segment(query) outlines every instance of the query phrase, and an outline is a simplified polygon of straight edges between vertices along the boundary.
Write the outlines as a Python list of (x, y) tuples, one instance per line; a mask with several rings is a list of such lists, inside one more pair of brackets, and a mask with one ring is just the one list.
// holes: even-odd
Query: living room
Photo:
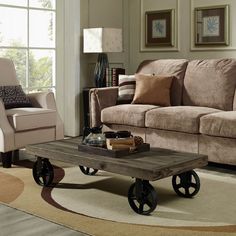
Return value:
[[(11, 143), (13, 162), (11, 168), (1, 168), (0, 213), (0, 221), (1, 235), (123, 235), (236, 235), (235, 173), (236, 160), (235, 137), (235, 103), (236, 33), (234, 28), (236, 5), (234, 0), (72, 0), (0, 0), (0, 57), (12, 59), (16, 70), (16, 77), (26, 93), (49, 92), (45, 97), (30, 96), (33, 103), (58, 112), (29, 122), (17, 123), (14, 117), (9, 123), (16, 127), (15, 146)], [(87, 53), (84, 49), (84, 30), (89, 28), (110, 29), (121, 29), (122, 50), (107, 53), (110, 68), (124, 68), (126, 75), (132, 76), (137, 72), (144, 74), (148, 77), (163, 76), (161, 71), (174, 76), (171, 80), (184, 81), (179, 105), (169, 86), (167, 111), (170, 105), (190, 107), (205, 107), (200, 110), (176, 110), (177, 113), (155, 113), (159, 108), (157, 103), (141, 103), (148, 106), (148, 110), (142, 110), (138, 104), (122, 104), (118, 106), (127, 106), (126, 110), (109, 110), (111, 106), (116, 105), (120, 87), (96, 88), (94, 76), (95, 67), (99, 53)], [(103, 122), (103, 131), (112, 131), (116, 134), (121, 130), (131, 132), (130, 136), (137, 136), (155, 148), (169, 148), (172, 152), (161, 151), (162, 159), (155, 158), (162, 163), (168, 162), (170, 156), (179, 157), (164, 169), (155, 169), (157, 163), (150, 159), (151, 164), (146, 166), (140, 159), (137, 165), (130, 162), (124, 167), (119, 158), (101, 159), (94, 163), (92, 155), (77, 156), (77, 145), (81, 143), (85, 122), (85, 105), (90, 107), (90, 126), (100, 126)], [(150, 210), (136, 209), (132, 202), (132, 194), (138, 194), (138, 189), (131, 193), (132, 186), (149, 189)], [(174, 182), (179, 175), (182, 185), (188, 177), (194, 180), (194, 192), (181, 196)], [(33, 145), (17, 151), (22, 144), (48, 142), (55, 133), (58, 140), (65, 136), (65, 141), (56, 141), (53, 152), (46, 144)], [(45, 179), (36, 179), (40, 168), (35, 164), (35, 160), (42, 166), (46, 165)], [(148, 32), (148, 27), (157, 22), (165, 33)], [(33, 124), (35, 133), (28, 132), (25, 137), (21, 128)], [(91, 88), (90, 93), (90, 104), (84, 104), (84, 93), (87, 88)], [(0, 114), (1, 131), (7, 122)], [(189, 119), (182, 124), (181, 116), (187, 115)], [(46, 129), (40, 133), (40, 125), (44, 122)], [(51, 118), (55, 121), (55, 130), (51, 129)], [(162, 118), (159, 125), (151, 121)], [(212, 85), (208, 81), (215, 81), (220, 86)], [(73, 145), (73, 152), (64, 150)], [(206, 31), (207, 24), (211, 24), (213, 28)], [(218, 111), (220, 122), (215, 121)], [(140, 64), (146, 60), (155, 60), (144, 64)], [(222, 77), (230, 83), (220, 82)], [(1, 113), (5, 113), (4, 108), (0, 106)], [(191, 175), (180, 175), (183, 171)], [(137, 106), (133, 111), (129, 106)], [(211, 163), (207, 166), (206, 157)], [(4, 135), (10, 137), (8, 130)], [(205, 64), (208, 69), (201, 69)], [(202, 76), (197, 82), (198, 74)], [(176, 166), (169, 166), (175, 162)], [(200, 126), (205, 122), (206, 126)]]

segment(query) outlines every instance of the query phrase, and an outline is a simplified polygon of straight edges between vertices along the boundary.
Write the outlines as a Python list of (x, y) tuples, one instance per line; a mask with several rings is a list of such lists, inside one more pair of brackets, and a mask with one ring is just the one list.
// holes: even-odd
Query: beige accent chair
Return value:
[[(33, 107), (5, 109), (2, 99), (0, 97), (0, 150), (3, 167), (10, 168), (12, 162), (12, 158), (18, 158), (19, 153), (18, 150), (29, 144), (33, 144), (62, 139), (64, 138), (63, 124), (57, 110), (53, 92), (43, 92), (41, 93), (28, 94)], [(14, 65), (11, 60), (4, 58), (0, 58), (0, 86), (10, 86), (19, 85), (19, 82), (16, 77), (16, 73)]]

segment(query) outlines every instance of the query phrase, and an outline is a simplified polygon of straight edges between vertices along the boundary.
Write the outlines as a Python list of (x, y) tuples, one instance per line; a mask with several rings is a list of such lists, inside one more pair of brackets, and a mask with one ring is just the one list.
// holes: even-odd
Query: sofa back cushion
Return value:
[(187, 69), (185, 75), (184, 81), (183, 98), (183, 105), (200, 106), (204, 106), (224, 110), (232, 110), (236, 84), (236, 59), (212, 59), (210, 60), (194, 60), (188, 63)]
[(188, 61), (184, 59), (161, 59), (159, 60), (147, 60), (142, 62), (139, 66), (137, 70), (137, 73), (148, 74), (160, 75), (165, 76), (174, 76), (172, 83), (170, 95), (171, 101), (171, 105), (181, 105), (182, 97), (183, 81)]

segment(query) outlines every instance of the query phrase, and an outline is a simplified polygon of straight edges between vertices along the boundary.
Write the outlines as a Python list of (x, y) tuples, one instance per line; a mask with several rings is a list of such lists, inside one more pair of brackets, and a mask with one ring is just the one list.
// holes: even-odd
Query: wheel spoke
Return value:
[(189, 179), (188, 179), (190, 182), (191, 184), (192, 180), (193, 176), (194, 177), (192, 173), (189, 174)]
[(146, 204), (150, 207), (148, 208), (152, 208), (153, 203), (152, 205), (151, 201), (147, 200), (146, 200), (145, 204)]
[(191, 187), (195, 189), (197, 188), (197, 184), (195, 183), (191, 183), (190, 186)]
[(139, 207), (139, 210), (138, 208), (139, 213), (143, 213), (144, 203), (142, 202)]
[(137, 197), (133, 195), (134, 196), (130, 196), (130, 199), (135, 200), (137, 200)]
[(183, 188), (185, 189), (185, 194), (186, 196), (190, 196), (189, 188), (187, 187)]
[(182, 184), (177, 184), (176, 187), (178, 189), (182, 188)]
[(88, 174), (89, 174), (89, 172), (90, 168), (88, 167), (86, 167), (86, 169), (85, 173)]
[(43, 184), (46, 185), (47, 184), (47, 180), (46, 175), (44, 175), (42, 176), (43, 182)]
[(86, 175), (90, 175), (90, 176), (94, 175), (99, 171), (96, 169), (84, 166), (80, 166), (79, 164), (79, 167), (82, 173)]
[(44, 176), (43, 175), (41, 171), (39, 172), (37, 172), (37, 176), (40, 177)]

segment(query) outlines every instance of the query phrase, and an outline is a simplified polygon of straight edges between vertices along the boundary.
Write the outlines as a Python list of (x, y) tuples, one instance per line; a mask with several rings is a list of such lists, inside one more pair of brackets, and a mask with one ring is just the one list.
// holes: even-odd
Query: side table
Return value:
[(83, 88), (83, 113), (84, 123), (84, 127), (90, 127), (90, 118), (89, 103), (89, 92), (92, 87), (87, 87)]

